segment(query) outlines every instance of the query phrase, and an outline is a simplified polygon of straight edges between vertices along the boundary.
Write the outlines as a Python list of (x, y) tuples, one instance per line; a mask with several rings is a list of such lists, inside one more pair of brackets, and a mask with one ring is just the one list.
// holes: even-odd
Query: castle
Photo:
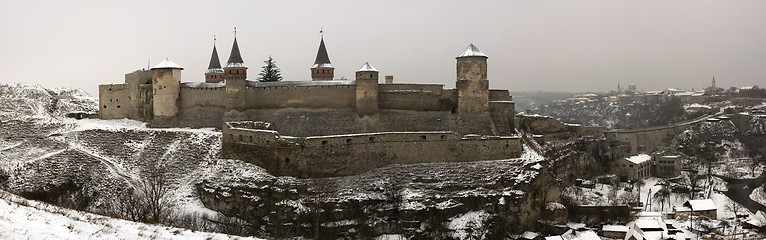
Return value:
[[(521, 146), (514, 127), (515, 107), (508, 90), (490, 90), (487, 75), (487, 56), (472, 44), (456, 58), (456, 89), (445, 89), (443, 85), (393, 83), (392, 78), (387, 78), (385, 83), (379, 83), (379, 71), (366, 62), (356, 73), (355, 80), (334, 80), (334, 68), (330, 62), (323, 38), (320, 43), (315, 63), (310, 68), (312, 81), (294, 81), (262, 82), (247, 80), (248, 66), (243, 62), (235, 36), (229, 59), (222, 68), (214, 45), (208, 70), (204, 74), (206, 82), (181, 82), (182, 67), (167, 59), (148, 70), (139, 70), (125, 75), (125, 83), (99, 85), (99, 118), (104, 119), (128, 118), (147, 122), (150, 127), (210, 127), (223, 128), (223, 141), (225, 150), (230, 144), (260, 146), (257, 140), (277, 139), (284, 135), (303, 139), (281, 137), (291, 141), (292, 145), (309, 144), (318, 141), (320, 146), (336, 140), (316, 140), (323, 137), (330, 138), (334, 135), (351, 134), (355, 140), (337, 140), (341, 143), (360, 143), (359, 139), (364, 138), (366, 144), (381, 144), (388, 142), (429, 143), (440, 142), (451, 155), (443, 157), (445, 161), (463, 161), (520, 157)], [(390, 163), (432, 161), (427, 147), (396, 154), (382, 153), (392, 159)], [(270, 122), (270, 128), (242, 128), (259, 124), (246, 122)], [(349, 173), (307, 173), (306, 176), (344, 175)], [(469, 157), (458, 153), (471, 147), (475, 155)], [(401, 160), (422, 153), (425, 160)], [(296, 151), (284, 154), (300, 160), (302, 155)], [(229, 122), (238, 122), (234, 128)], [(308, 154), (314, 156), (319, 153), (315, 151)]]

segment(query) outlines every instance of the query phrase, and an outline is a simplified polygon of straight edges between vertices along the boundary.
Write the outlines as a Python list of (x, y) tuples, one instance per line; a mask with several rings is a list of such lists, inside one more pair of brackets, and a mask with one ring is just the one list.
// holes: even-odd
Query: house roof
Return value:
[(631, 162), (635, 164), (640, 164), (645, 162), (651, 160), (651, 156), (650, 156), (646, 154), (640, 154), (636, 155), (626, 158), (626, 160)]
[(326, 68), (332, 68), (331, 62), (330, 62), (328, 54), (322, 37), (318, 51), (315, 61), (314, 66), (313, 64), (312, 68), (319, 68), (317, 67)]
[(602, 227), (602, 231), (623, 232), (627, 232), (629, 229), (629, 227), (624, 225), (605, 225), (603, 226)]
[(703, 199), (701, 200), (691, 200), (687, 201), (684, 205), (688, 205), (692, 210), (697, 211), (702, 211), (715, 210), (717, 209), (712, 199)]
[(746, 219), (746, 223), (756, 227), (762, 227), (766, 226), (766, 214), (763, 213), (765, 212), (760, 211), (756, 211), (758, 212), (747, 220)]
[(468, 57), (473, 57), (477, 56), (482, 57), (487, 57), (487, 55), (483, 53), (476, 47), (472, 44), (470, 44), (464, 52), (457, 57), (457, 58)]
[(167, 58), (161, 62), (150, 69), (179, 69), (183, 70), (183, 67), (182, 67)]

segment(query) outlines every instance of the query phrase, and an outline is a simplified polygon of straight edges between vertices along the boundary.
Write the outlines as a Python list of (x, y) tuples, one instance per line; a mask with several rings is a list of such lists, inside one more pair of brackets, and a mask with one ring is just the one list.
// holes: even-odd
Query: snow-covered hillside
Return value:
[(185, 229), (133, 222), (59, 207), (37, 201), (28, 200), (7, 192), (0, 190), (0, 239), (256, 239), (251, 237), (241, 237), (215, 233), (192, 231)]

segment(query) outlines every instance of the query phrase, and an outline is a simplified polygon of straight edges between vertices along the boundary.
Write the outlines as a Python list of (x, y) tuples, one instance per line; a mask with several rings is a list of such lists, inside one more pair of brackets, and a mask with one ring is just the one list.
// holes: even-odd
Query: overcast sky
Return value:
[(38, 83), (46, 87), (80, 87), (95, 96), (98, 84), (124, 82), (124, 74), (168, 58), (185, 67), (182, 82), (203, 81), (216, 34), (220, 60), (225, 64), (231, 49), (234, 26), (244, 61), (250, 67), (249, 78), (254, 80), (269, 55), (275, 58), (285, 80), (310, 80), (309, 69), (315, 59), (322, 27), (330, 59), (335, 68), (335, 77), (353, 78), (353, 72), (368, 61), (384, 75), (394, 75), (396, 82), (445, 84), (449, 89), (455, 85), (455, 59), (471, 42), (488, 55), (490, 87), (496, 89), (562, 91), (609, 91), (634, 82), (642, 90), (660, 90), (671, 87), (700, 89), (708, 85), (714, 75), (720, 87), (755, 85), (766, 87), (766, 0), (728, 1), (715, 0), (663, 1), (443, 1), (135, 1), (6, 1), (0, 11), (0, 60), (4, 83)]

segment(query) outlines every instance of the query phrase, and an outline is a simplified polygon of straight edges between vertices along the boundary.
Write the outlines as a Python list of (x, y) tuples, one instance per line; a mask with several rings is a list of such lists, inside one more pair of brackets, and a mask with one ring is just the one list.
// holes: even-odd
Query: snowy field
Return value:
[(27, 200), (4, 191), (0, 191), (0, 239), (211, 239), (256, 239), (251, 237), (241, 237), (215, 233), (203, 232), (195, 232), (184, 229), (164, 226), (139, 223), (68, 209), (59, 207), (36, 201)]

